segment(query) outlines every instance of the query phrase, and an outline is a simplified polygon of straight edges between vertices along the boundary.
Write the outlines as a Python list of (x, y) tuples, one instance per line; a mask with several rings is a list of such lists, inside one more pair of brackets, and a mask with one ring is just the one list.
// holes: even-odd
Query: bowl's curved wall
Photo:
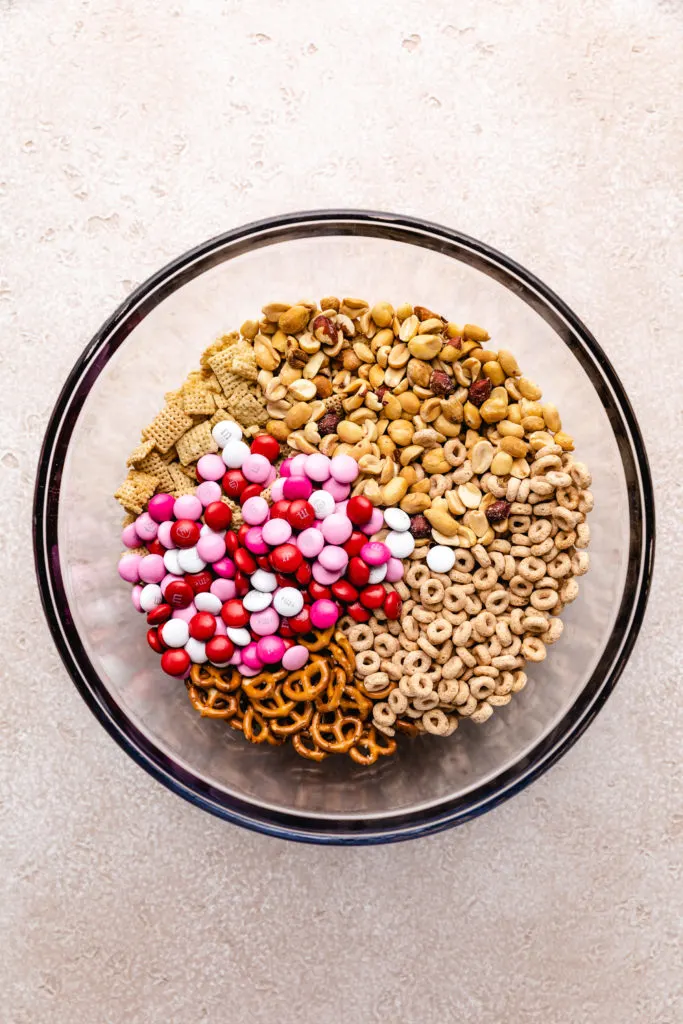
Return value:
[[(586, 722), (615, 679), (643, 612), (651, 553), (651, 499), (647, 466), (634, 419), (604, 356), (566, 308), (523, 271), (474, 242), (418, 222), (329, 213), (325, 221), (309, 215), (254, 226), (216, 240), (178, 261), (139, 289), (95, 339), (67, 385), (47, 434), (36, 495), (36, 555), (46, 609), (69, 669), (111, 731), (134, 746), (142, 762), (221, 813), (240, 808), (256, 820), (296, 824), (307, 830), (374, 834), (466, 815), (499, 796), (547, 763)], [(145, 628), (114, 568), (120, 549), (120, 510), (111, 496), (125, 473), (125, 457), (162, 403), (164, 392), (177, 387), (214, 336), (235, 328), (268, 301), (319, 297), (332, 293), (393, 301), (418, 301), (458, 321), (486, 325), (496, 345), (513, 349), (523, 370), (560, 409), (564, 428), (576, 438), (577, 455), (593, 470), (595, 509), (591, 515), (591, 572), (580, 581), (581, 595), (564, 613), (565, 633), (544, 663), (531, 667), (529, 686), (482, 728), (465, 723), (452, 739), (403, 742), (396, 758), (361, 771), (347, 759), (330, 759), (320, 765), (302, 763), (290, 749), (255, 749), (221, 723), (202, 720), (189, 706), (183, 684), (163, 675), (145, 641)]]

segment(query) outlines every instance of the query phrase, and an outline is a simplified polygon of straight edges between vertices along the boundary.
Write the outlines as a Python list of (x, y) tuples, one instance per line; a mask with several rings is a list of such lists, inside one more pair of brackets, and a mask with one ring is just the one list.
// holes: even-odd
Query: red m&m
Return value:
[(180, 519), (173, 523), (170, 533), (173, 543), (179, 548), (183, 549), (193, 547), (197, 544), (200, 536), (200, 527), (197, 521), (186, 519)]

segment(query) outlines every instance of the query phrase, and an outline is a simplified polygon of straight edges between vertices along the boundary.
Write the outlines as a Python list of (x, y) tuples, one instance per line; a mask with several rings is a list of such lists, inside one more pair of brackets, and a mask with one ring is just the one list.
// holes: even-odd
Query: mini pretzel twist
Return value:
[(360, 738), (362, 731), (362, 724), (359, 719), (349, 716), (345, 716), (339, 708), (331, 713), (332, 719), (328, 721), (328, 715), (323, 716), (320, 712), (315, 712), (310, 727), (310, 733), (317, 746), (324, 751), (330, 753), (347, 753)]
[(199, 712), (202, 717), (221, 719), (230, 719), (238, 712), (238, 697), (234, 694), (226, 694), (214, 687), (205, 690), (194, 685), (188, 681), (186, 685), (190, 701), (195, 710)]
[(289, 674), (282, 684), (282, 692), (290, 699), (298, 702), (305, 701), (314, 701), (327, 689), (331, 674), (330, 667), (326, 659), (314, 655), (311, 661), (301, 669)]
[[(380, 756), (389, 756), (396, 752), (396, 740), (378, 732), (374, 726), (370, 726), (361, 736), (354, 747), (349, 752), (352, 759), (358, 764), (366, 766), (374, 764)], [(397, 719), (393, 727), (399, 727), (399, 720)]]

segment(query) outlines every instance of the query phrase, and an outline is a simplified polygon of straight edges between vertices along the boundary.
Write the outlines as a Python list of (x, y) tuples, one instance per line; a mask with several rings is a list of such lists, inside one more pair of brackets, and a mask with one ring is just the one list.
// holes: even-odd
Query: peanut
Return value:
[(357, 424), (347, 419), (340, 421), (337, 427), (337, 434), (341, 440), (349, 444), (355, 444), (360, 441), (363, 436), (363, 429)]
[(442, 340), (440, 336), (426, 334), (415, 337), (408, 343), (408, 347), (410, 354), (416, 358), (427, 361), (436, 357), (440, 351), (442, 346)]
[(402, 447), (407, 446), (411, 441), (414, 433), (414, 429), (412, 423), (405, 419), (396, 419), (391, 422), (387, 431), (391, 439), (398, 445)]
[(293, 431), (304, 425), (309, 419), (311, 415), (311, 409), (307, 402), (297, 402), (297, 403), (291, 407), (284, 417), (286, 425)]
[(310, 314), (310, 310), (306, 306), (300, 305), (295, 305), (281, 313), (277, 320), (279, 328), (288, 335), (293, 335), (303, 330), (307, 325)]

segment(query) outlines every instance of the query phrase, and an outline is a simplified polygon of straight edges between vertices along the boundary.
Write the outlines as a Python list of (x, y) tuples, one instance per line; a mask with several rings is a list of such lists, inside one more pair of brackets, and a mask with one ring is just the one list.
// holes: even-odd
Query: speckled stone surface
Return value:
[[(0, 270), (2, 567), (5, 596), (0, 664), (1, 792), (0, 1017), (9, 1024), (172, 1024), (371, 1021), (565, 1024), (675, 1024), (683, 1018), (681, 943), (683, 819), (681, 796), (680, 584), (682, 248), (681, 7), (672, 0), (477, 0), (322, 4), (278, 0), (142, 2), (0, 0)], [(609, 703), (577, 746), (533, 787), (482, 819), (433, 839), (378, 849), (322, 849), (288, 844), (235, 829), (194, 809), (152, 781), (108, 739), (67, 679), (43, 621), (31, 568), (31, 490), (42, 434), (62, 383), (89, 336), (137, 282), (191, 245), (231, 226), (279, 211), (339, 205), (394, 209), (445, 222), (505, 250), (555, 288), (596, 333), (626, 386), (646, 438), (659, 498), (659, 560), (647, 618), (631, 662)]]

